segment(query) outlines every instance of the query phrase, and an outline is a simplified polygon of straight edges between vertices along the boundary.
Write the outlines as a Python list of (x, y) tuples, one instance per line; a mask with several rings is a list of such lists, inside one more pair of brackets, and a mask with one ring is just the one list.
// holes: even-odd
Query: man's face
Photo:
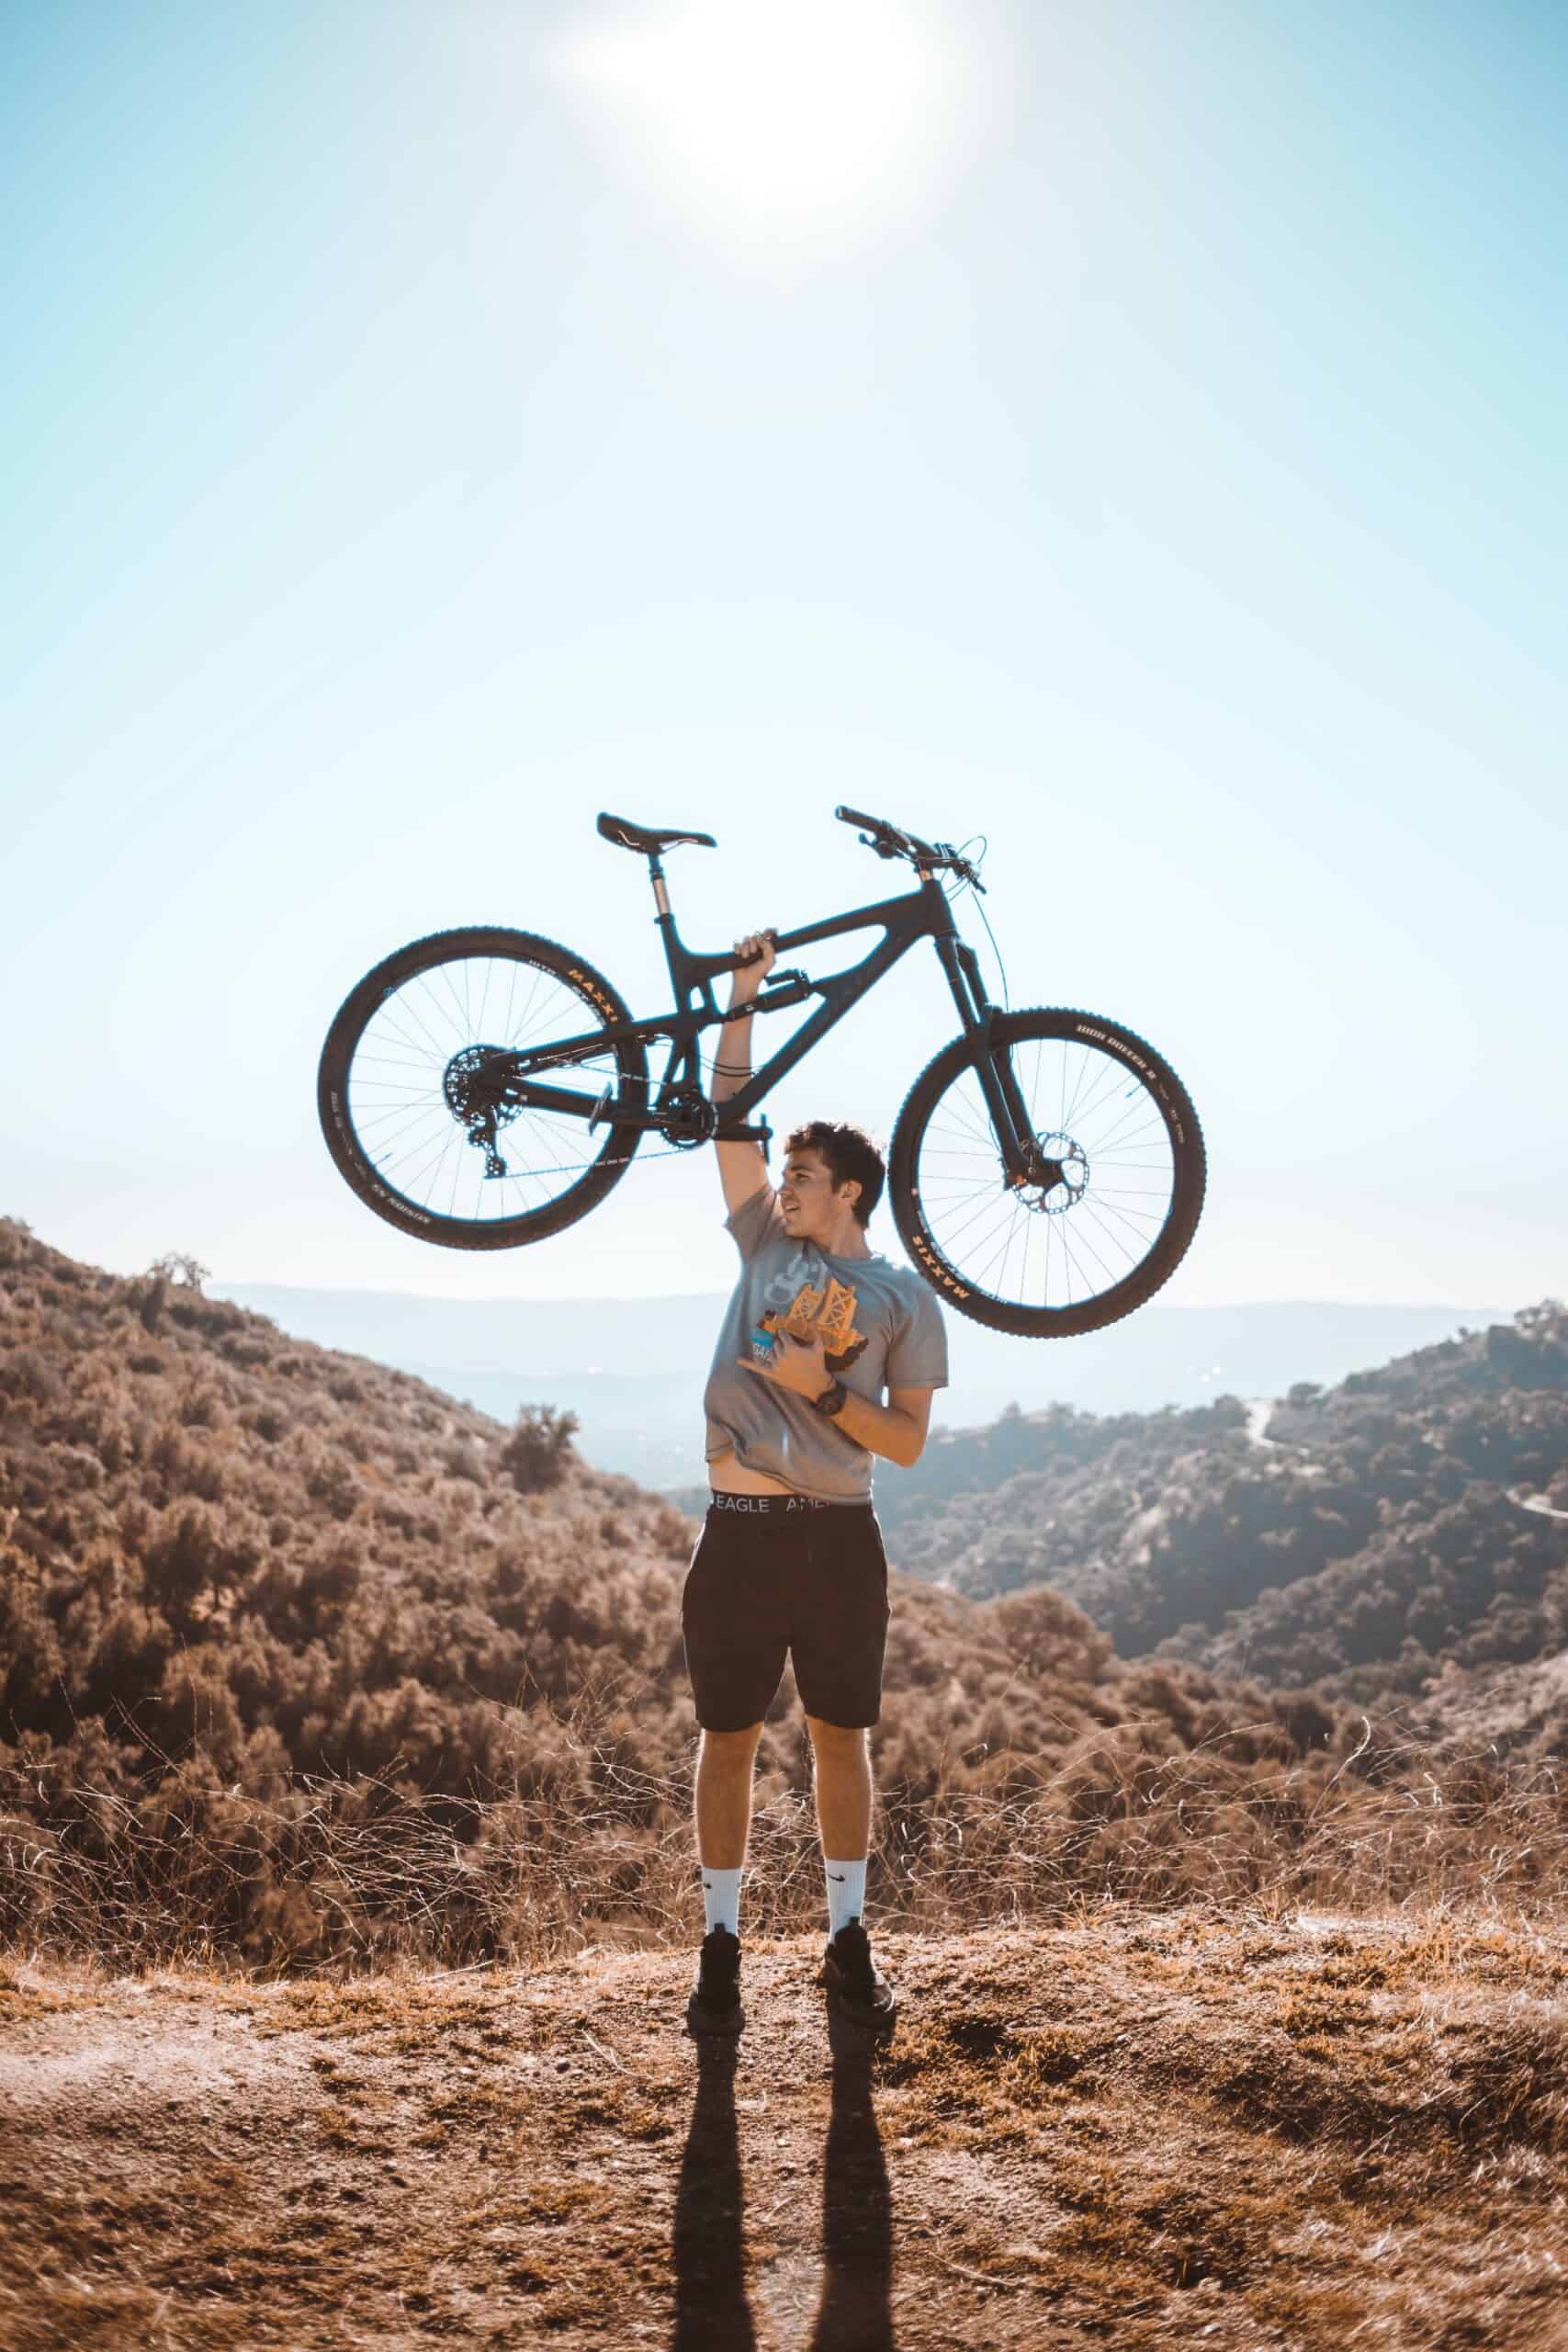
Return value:
[(779, 1188), (779, 1203), (787, 1233), (794, 1238), (820, 1239), (831, 1231), (844, 1204), (858, 1197), (859, 1187), (852, 1182), (835, 1193), (831, 1173), (822, 1157), (812, 1148), (792, 1154), (786, 1161)]

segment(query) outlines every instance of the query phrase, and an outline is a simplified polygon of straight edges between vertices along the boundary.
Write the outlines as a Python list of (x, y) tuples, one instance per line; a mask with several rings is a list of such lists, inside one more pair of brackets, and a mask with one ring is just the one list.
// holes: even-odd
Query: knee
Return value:
[(865, 1751), (868, 1744), (867, 1727), (847, 1727), (835, 1724), (807, 1713), (806, 1719), (814, 1749), (819, 1757), (826, 1756), (836, 1758)]
[(734, 1732), (703, 1729), (701, 1752), (704, 1757), (711, 1757), (721, 1762), (735, 1764), (749, 1762), (754, 1755), (763, 1726), (759, 1723)]

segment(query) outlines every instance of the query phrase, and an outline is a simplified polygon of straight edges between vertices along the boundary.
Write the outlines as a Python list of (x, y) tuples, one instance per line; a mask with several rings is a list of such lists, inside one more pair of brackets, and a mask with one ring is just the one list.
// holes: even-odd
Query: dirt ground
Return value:
[(1090, 1925), (919, 1938), (872, 1932), (902, 2005), (893, 2042), (878, 2053), (830, 2051), (814, 1937), (746, 1947), (746, 2029), (734, 2051), (693, 2042), (682, 2028), (692, 1955), (594, 1951), (556, 1969), (270, 1984), (188, 1976), (109, 1982), (25, 1966), (0, 1976), (0, 2337), (3, 2352), (173, 2352), (174, 2347), (663, 2345), (689, 2352), (922, 2352), (941, 2346), (1201, 2348), (1568, 2348), (1568, 1941), (1544, 1933), (1414, 1922), (1258, 1921), (1112, 1913)]

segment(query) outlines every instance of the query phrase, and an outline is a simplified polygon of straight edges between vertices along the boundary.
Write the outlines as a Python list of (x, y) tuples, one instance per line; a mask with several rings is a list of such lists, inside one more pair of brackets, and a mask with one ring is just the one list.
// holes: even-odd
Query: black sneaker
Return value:
[(888, 1980), (872, 1960), (867, 1934), (859, 1917), (847, 1922), (827, 1944), (818, 1983), (827, 1988), (829, 2012), (878, 2037), (891, 2030), (897, 2015), (897, 2000)]
[(705, 1934), (701, 1949), (699, 1968), (689, 1996), (686, 2012), (688, 2028), (694, 2034), (731, 2035), (738, 2033), (745, 2021), (740, 2001), (739, 1979), (741, 1947), (738, 1936), (720, 1924)]

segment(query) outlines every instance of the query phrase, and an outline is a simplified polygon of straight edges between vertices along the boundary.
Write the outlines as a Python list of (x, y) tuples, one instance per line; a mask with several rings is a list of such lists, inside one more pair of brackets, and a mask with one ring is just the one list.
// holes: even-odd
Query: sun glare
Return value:
[(989, 76), (980, 40), (928, 0), (660, 0), (660, 4), (557, 38), (548, 57), (555, 74), (596, 117), (619, 159), (640, 164), (682, 199), (706, 232), (754, 256), (779, 259), (860, 243), (933, 192), (970, 139)]

